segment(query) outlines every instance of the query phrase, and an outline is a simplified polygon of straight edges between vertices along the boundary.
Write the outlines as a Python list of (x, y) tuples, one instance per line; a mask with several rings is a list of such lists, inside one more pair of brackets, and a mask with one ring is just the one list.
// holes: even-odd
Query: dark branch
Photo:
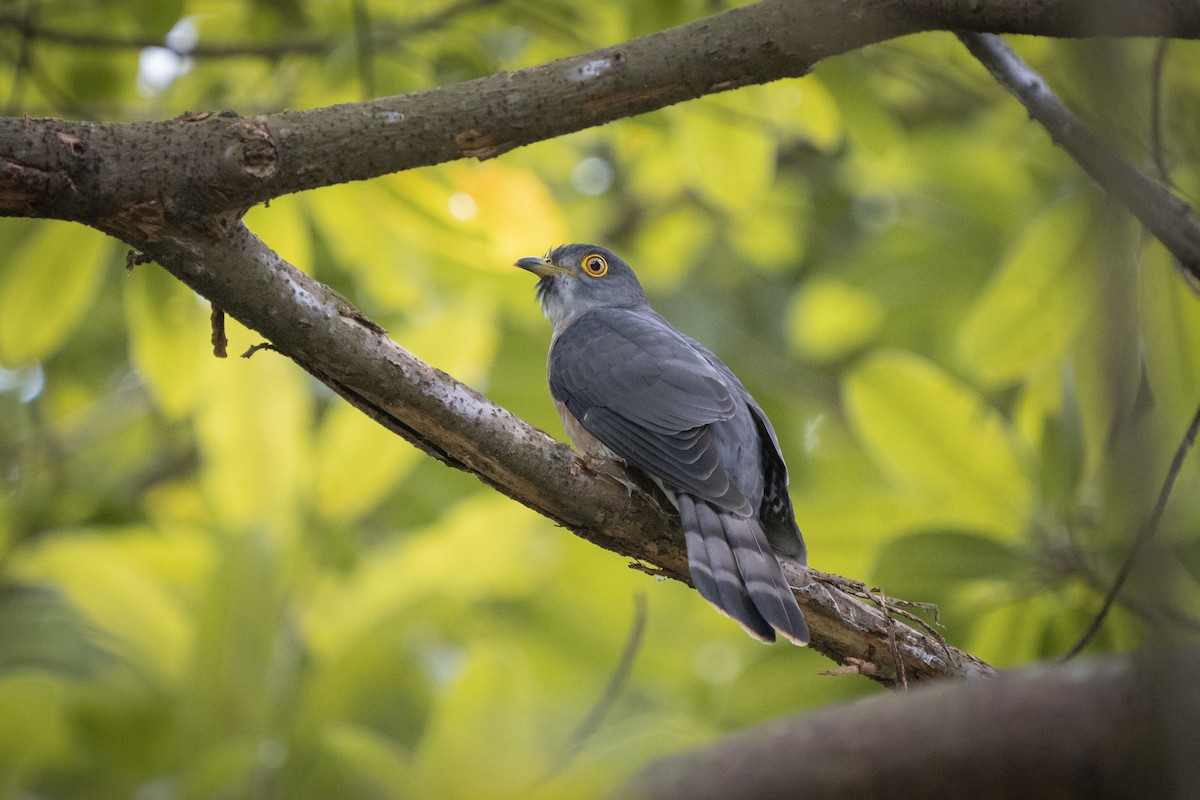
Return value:
[[(1021, 0), (859, 0), (856, 6), (843, 0), (764, 0), (611, 47), (511, 73), (501, 73), (450, 86), (354, 104), (250, 118), (200, 114), (166, 122), (123, 125), (0, 118), (0, 214), (70, 219), (98, 227), (136, 246), (181, 221), (219, 231), (253, 205), (281, 195), (464, 158), (489, 159), (514, 148), (718, 92), (805, 74), (818, 60), (898, 36), (933, 29), (1010, 31), (1047, 35), (1147, 35), (1200, 37), (1200, 5), (1146, 0), (1133, 11), (1094, 15), (1092, 3), (1075, 0), (1032, 4)], [(68, 181), (74, 190), (29, 201), (28, 182)], [(62, 142), (83, 143), (64, 153)]]
[(803, 797), (807, 800), (844, 800), (848, 798), (1074, 798), (1090, 800), (1138, 797), (1195, 797), (1200, 783), (1200, 765), (1194, 757), (1194, 721), (1200, 714), (1200, 653), (1194, 651), (1115, 656), (1050, 667), (1039, 666), (986, 681), (944, 683), (921, 691), (833, 706), (737, 733), (710, 746), (660, 760), (613, 793), (612, 797), (658, 800)]

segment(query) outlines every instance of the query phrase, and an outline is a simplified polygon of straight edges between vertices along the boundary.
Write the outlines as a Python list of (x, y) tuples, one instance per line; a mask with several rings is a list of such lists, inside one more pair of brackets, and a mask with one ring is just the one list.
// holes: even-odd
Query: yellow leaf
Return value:
[(927, 500), (932, 521), (1012, 537), (1023, 534), (1032, 508), (1032, 490), (1020, 450), (1006, 421), (977, 394), (919, 356), (900, 351), (881, 351), (870, 358), (848, 375), (844, 387), (847, 413), (857, 433), (877, 463), (894, 481)]
[(347, 403), (336, 403), (326, 414), (317, 433), (315, 491), (317, 507), (322, 516), (331, 520), (352, 520), (377, 505), (422, 456), (414, 447)]
[(141, 380), (163, 412), (172, 418), (179, 419), (192, 410), (197, 401), (202, 362), (212, 358), (210, 308), (190, 290), (156, 264), (139, 265), (124, 281), (125, 315), (130, 334), (130, 356)]
[(828, 152), (839, 147), (844, 137), (845, 123), (835, 97), (817, 75), (809, 75), (802, 78), (785, 80), (758, 87), (748, 87), (739, 93), (746, 93), (745, 101), (760, 100), (756, 107), (766, 113), (782, 132), (805, 140), (817, 149)]
[(689, 204), (670, 209), (649, 218), (634, 231), (634, 247), (628, 259), (635, 269), (642, 284), (650, 291), (658, 289), (667, 290), (676, 286), (702, 251), (711, 241), (713, 230), (696, 207)]
[(429, 308), (426, 313), (412, 317), (408, 325), (392, 328), (392, 338), (423, 360), (469, 384), (481, 388), (492, 365), (498, 343), (498, 326), (495, 300), (480, 287), (449, 298), (446, 305)]
[(761, 121), (729, 114), (724, 106), (707, 102), (698, 106), (676, 111), (675, 123), (679, 138), (676, 153), (676, 167), (693, 187), (717, 207), (733, 212), (746, 211), (762, 200), (775, 176), (776, 142), (774, 136)]
[(460, 191), (447, 200), (447, 204), (469, 198), (470, 213), (457, 215), (460, 224), (481, 234), (487, 244), (478, 266), (506, 272), (517, 255), (537, 252), (552, 244), (563, 242), (567, 237), (565, 220), (558, 204), (544, 184), (533, 172), (508, 167), (495, 160), (480, 164), (453, 165), (452, 176)]
[(1139, 274), (1139, 305), (1142, 334), (1145, 340), (1146, 371), (1156, 408), (1167, 418), (1183, 420), (1191, 413), (1200, 394), (1200, 300), (1180, 277), (1169, 253), (1157, 241), (1151, 241), (1143, 252)]
[(353, 787), (363, 787), (363, 796), (394, 797), (417, 797), (417, 793), (413, 790), (409, 764), (401, 755), (398, 745), (369, 727), (348, 723), (328, 726), (321, 735), (322, 746), (336, 760), (343, 783)]
[(304, 198), (321, 240), (325, 242), (341, 267), (352, 274), (372, 300), (381, 308), (390, 311), (402, 311), (420, 302), (423, 288), (419, 276), (424, 256), (403, 245), (400, 233), (408, 225), (429, 225), (426, 221), (414, 220), (411, 212), (379, 181), (329, 187), (309, 194)]
[[(292, 362), (266, 350), (249, 359), (207, 360), (203, 372), (204, 397), (196, 409), (196, 427), (199, 444), (207, 464), (200, 475), (208, 506), (218, 519), (234, 529), (260, 528), (279, 533), (292, 530), (311, 482), (311, 453), (309, 437), (313, 404), (302, 372)], [(231, 321), (231, 335), (252, 335)]]
[(958, 334), (957, 347), (961, 360), (980, 380), (992, 386), (1005, 386), (1058, 361), (1067, 351), (1095, 302), (1098, 286), (1103, 284), (1104, 272), (1086, 241), (1090, 211), (1084, 202), (1058, 204), (1033, 222), (1005, 259), (988, 288), (971, 309)]
[(788, 329), (793, 346), (805, 357), (821, 361), (828, 361), (840, 358), (864, 346), (874, 337), (883, 321), (884, 312), (883, 305), (874, 294), (833, 279), (816, 279), (804, 286), (792, 302), (788, 317)]
[(808, 244), (810, 221), (812, 213), (807, 184), (800, 180), (781, 178), (772, 184), (751, 213), (739, 215), (737, 222), (730, 227), (729, 236), (740, 252), (747, 256), (747, 265), (765, 270), (784, 271), (794, 270), (802, 259)]
[[(546, 768), (548, 751), (540, 734), (544, 727), (543, 711), (537, 708), (536, 676), (518, 648), (479, 644), (465, 656), (465, 664), (456, 681), (442, 697), (423, 740), (417, 770), (420, 782), (418, 796), (454, 799), (524, 797)], [(470, 770), (446, 770), (445, 764), (471, 763)]]
[(274, 199), (269, 206), (255, 206), (244, 217), (247, 227), (269, 247), (298, 269), (310, 274), (313, 272), (312, 255), (312, 243), (310, 226), (304, 212), (305, 199), (298, 195), (289, 195)]
[(42, 673), (17, 671), (0, 677), (0, 717), (5, 721), (0, 727), (0, 766), (6, 783), (14, 787), (31, 780), (46, 765), (60, 763), (70, 758), (72, 742), (72, 712), (69, 687), (65, 682)]
[(95, 230), (70, 223), (40, 220), (23, 222), (6, 221), (10, 238), (18, 238), (17, 226), (27, 227), (27, 234), (8, 252), (0, 266), (0, 364), (12, 367), (42, 359), (54, 352), (70, 334), (91, 304), (104, 267), (114, 250), (111, 241)]
[(191, 632), (176, 587), (196, 584), (208, 565), (205, 553), (184, 537), (166, 539), (143, 530), (131, 529), (127, 531), (80, 531), (44, 538), (36, 548), (24, 550), (12, 565), (15, 574), (27, 580), (48, 582), (62, 590), (72, 603), (118, 642), (117, 649), (157, 680), (179, 680), (191, 643)]

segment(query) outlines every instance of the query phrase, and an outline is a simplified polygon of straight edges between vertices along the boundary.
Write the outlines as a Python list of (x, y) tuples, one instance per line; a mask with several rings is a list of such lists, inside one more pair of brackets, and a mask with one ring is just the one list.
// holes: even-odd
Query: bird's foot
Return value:
[(598, 457), (586, 452), (576, 452), (569, 471), (572, 476), (577, 477), (585, 472), (595, 474), (597, 471), (597, 467), (600, 462)]

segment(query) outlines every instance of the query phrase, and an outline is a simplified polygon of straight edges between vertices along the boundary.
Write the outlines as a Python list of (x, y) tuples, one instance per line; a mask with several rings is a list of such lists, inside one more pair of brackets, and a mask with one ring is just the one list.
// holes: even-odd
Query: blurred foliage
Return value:
[[(1149, 508), (1200, 395), (1200, 306), (1159, 245), (1144, 238), (946, 34), (905, 39), (828, 61), (808, 77), (724, 94), (532, 146), (487, 163), (464, 162), (279, 199), (248, 214), (249, 227), (294, 263), (349, 297), (416, 354), (561, 437), (543, 378), (548, 329), (514, 260), (566, 241), (602, 241), (634, 263), (659, 309), (726, 358), (774, 419), (793, 471), (792, 492), (815, 566), (878, 583), (891, 595), (938, 603), (948, 639), (1003, 667), (1060, 655), (1082, 630)], [(757, 645), (680, 584), (657, 583), (469, 478), (422, 457), (274, 354), (214, 360), (205, 304), (152, 264), (125, 271), (122, 247), (91, 230), (56, 222), (3, 220), (0, 231), (0, 707), (0, 797), (159, 798), (569, 797), (594, 795), (652, 759), (754, 722), (875, 690), (865, 680), (817, 676), (827, 664), (809, 651)], [(125, 46), (100, 50), (0, 29), (8, 112), (133, 121), (216, 107), (255, 113), (357, 100), (365, 93), (352, 4), (302, 0), (34, 1), (6, 7), (53, 31), (247, 46), (241, 56), (189, 56)], [(704, 16), (712, 2), (375, 2), (368, 8), (373, 86), (397, 94), (550, 60)], [(1084, 115), (1144, 165), (1154, 163), (1150, 95), (1154, 43), (1018, 41), (1023, 52)], [(1195, 629), (1200, 597), (1200, 473), (1188, 459), (1151, 555), (1092, 649), (1130, 648), (1147, 636), (1141, 616), (1170, 614)], [(1162, 162), (1185, 199), (1200, 198), (1200, 49), (1173, 42), (1164, 69)], [(575, 737), (620, 661), (638, 595), (647, 597), (646, 635), (627, 682), (590, 737)], [(256, 335), (230, 323), (231, 353), (257, 343)], [(315, 45), (320, 54), (267, 52), (279, 41)]]

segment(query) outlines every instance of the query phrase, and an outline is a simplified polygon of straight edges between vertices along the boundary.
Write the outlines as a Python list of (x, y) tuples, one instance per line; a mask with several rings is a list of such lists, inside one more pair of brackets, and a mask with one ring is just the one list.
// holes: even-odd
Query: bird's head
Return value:
[(638, 280), (630, 267), (614, 253), (605, 248), (590, 244), (569, 244), (552, 249), (544, 257), (528, 257), (517, 260), (514, 265), (530, 271), (539, 276), (537, 295), (545, 314), (557, 328), (584, 313), (595, 308), (624, 307), (635, 307), (646, 303), (646, 297)]

